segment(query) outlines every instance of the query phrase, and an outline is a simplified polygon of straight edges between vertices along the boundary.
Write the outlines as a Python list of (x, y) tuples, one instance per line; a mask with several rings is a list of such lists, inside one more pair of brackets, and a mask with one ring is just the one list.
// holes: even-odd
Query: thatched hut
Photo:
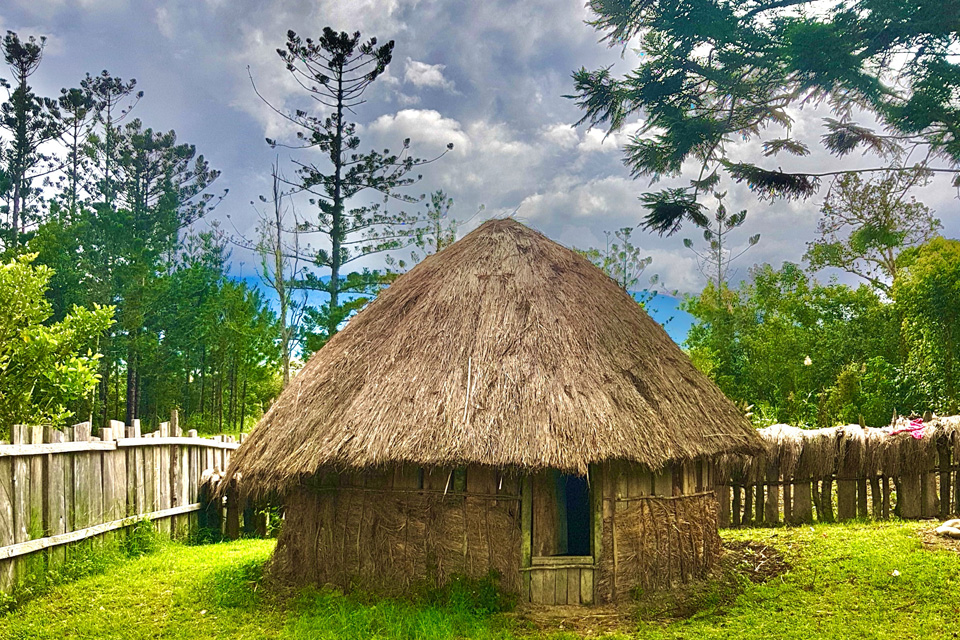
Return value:
[(720, 453), (756, 453), (760, 441), (740, 412), (624, 290), (586, 259), (511, 219), (492, 220), (399, 278), (306, 363), (235, 455), (230, 474), (240, 474), (246, 492), (282, 496), (286, 520), (271, 567), (274, 575), (299, 583), (359, 584), (385, 591), (400, 591), (412, 581), (499, 572), (502, 586), (536, 602), (576, 604), (623, 599), (636, 588), (659, 589), (705, 574), (720, 552), (711, 460)]

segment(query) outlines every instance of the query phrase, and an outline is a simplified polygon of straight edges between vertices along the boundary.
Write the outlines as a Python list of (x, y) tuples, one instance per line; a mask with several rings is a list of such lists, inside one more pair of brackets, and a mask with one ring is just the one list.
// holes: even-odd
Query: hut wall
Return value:
[(332, 584), (342, 587), (357, 586), (388, 594), (398, 594), (417, 581), (443, 582), (454, 573), (480, 578), (493, 569), (499, 572), (504, 590), (520, 592), (520, 480), (480, 466), (460, 470), (401, 468), (385, 471), (320, 476), (287, 497), (285, 523), (271, 566), (271, 575), (293, 584)]
[(596, 562), (599, 572), (596, 582), (596, 597), (599, 601), (614, 602), (630, 599), (636, 591), (648, 592), (662, 590), (706, 576), (719, 558), (718, 509), (713, 489), (712, 464), (705, 461), (694, 461), (667, 467), (656, 474), (636, 463), (614, 462), (603, 465), (603, 520), (601, 550)]

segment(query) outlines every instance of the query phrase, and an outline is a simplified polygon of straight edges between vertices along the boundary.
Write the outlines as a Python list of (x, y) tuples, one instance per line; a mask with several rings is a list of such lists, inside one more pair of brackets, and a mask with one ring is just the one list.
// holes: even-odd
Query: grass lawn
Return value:
[[(18, 610), (0, 617), (0, 639), (38, 638), (204, 638), (505, 638), (528, 637), (579, 638), (576, 634), (536, 627), (522, 612), (515, 614), (489, 614), (484, 609), (488, 601), (457, 592), (415, 602), (384, 600), (317, 591), (284, 598), (265, 593), (260, 583), (261, 567), (272, 551), (273, 542), (254, 540), (193, 547), (169, 544), (156, 553), (138, 559), (119, 562), (104, 572), (56, 588)], [(793, 529), (759, 529), (723, 533), (728, 542), (748, 540), (780, 549), (793, 569), (757, 585), (731, 572), (725, 579), (687, 595), (683, 602), (646, 606), (623, 621), (619, 637), (652, 638), (845, 638), (951, 638), (960, 627), (960, 556), (955, 551), (925, 549), (917, 532), (930, 529), (930, 523), (826, 525)], [(684, 618), (669, 617), (682, 609)]]

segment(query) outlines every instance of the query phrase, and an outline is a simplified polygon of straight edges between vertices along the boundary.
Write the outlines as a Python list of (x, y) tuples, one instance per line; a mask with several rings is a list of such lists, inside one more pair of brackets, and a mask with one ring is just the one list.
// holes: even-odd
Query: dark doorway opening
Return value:
[(566, 555), (577, 556), (586, 556), (591, 555), (590, 542), (590, 521), (589, 492), (587, 478), (580, 476), (562, 474), (559, 479), (564, 485), (566, 519), (567, 545)]

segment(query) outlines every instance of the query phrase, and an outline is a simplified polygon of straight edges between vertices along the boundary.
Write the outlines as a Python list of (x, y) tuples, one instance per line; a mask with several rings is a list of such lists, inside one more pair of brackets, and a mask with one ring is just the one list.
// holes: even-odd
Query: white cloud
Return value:
[(443, 76), (443, 71), (447, 66), (443, 64), (436, 64), (432, 65), (422, 62), (407, 57), (404, 70), (404, 80), (419, 88), (425, 87), (430, 88), (437, 88), (452, 91), (454, 90), (454, 83)]
[(455, 144), (454, 153), (460, 155), (468, 154), (470, 147), (470, 140), (458, 121), (443, 117), (438, 111), (421, 109), (405, 109), (393, 114), (385, 115), (378, 118), (366, 128), (370, 132), (377, 135), (381, 141), (401, 141), (406, 138), (411, 138), (416, 154), (441, 152), (450, 143)]
[(563, 149), (570, 149), (576, 146), (579, 142), (579, 136), (575, 128), (571, 125), (563, 123), (557, 123), (543, 128), (541, 134), (544, 140)]

